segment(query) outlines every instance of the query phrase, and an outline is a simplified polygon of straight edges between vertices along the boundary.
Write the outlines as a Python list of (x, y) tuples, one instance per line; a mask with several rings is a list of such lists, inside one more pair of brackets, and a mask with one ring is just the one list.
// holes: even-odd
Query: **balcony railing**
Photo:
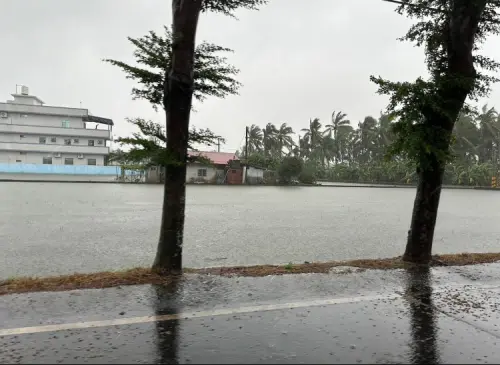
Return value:
[(111, 130), (94, 129), (74, 128), (51, 127), (41, 126), (31, 126), (11, 124), (4, 124), (0, 123), (0, 134), (3, 133), (30, 134), (42, 136), (57, 136), (80, 137), (84, 137), (111, 140)]
[(0, 142), (0, 150), (4, 150), (14, 151), (25, 152), (60, 153), (71, 153), (94, 154), (105, 155), (109, 154), (109, 147), (99, 146), (88, 146), (66, 145), (45, 144), (27, 143), (5, 142)]

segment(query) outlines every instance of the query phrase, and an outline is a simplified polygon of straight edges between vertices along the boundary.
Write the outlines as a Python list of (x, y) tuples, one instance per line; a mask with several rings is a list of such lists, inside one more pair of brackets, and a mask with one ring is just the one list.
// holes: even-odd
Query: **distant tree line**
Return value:
[[(243, 159), (248, 151), (248, 162), (254, 165), (277, 171), (285, 157), (295, 157), (300, 159), (309, 170), (306, 180), (311, 181), (311, 174), (316, 178), (337, 182), (378, 183), (415, 183), (417, 179), (414, 164), (404, 156), (391, 154), (391, 146), (394, 140), (393, 124), (389, 115), (383, 113), (377, 118), (370, 116), (365, 117), (363, 121), (353, 125), (345, 113), (333, 111), (331, 121), (323, 125), (318, 118), (311, 119), (306, 127), (301, 130), (302, 136), (295, 133), (292, 128), (285, 123), (278, 125), (269, 123), (262, 127), (254, 124), (248, 127), (248, 150), (244, 146), (239, 153)], [(452, 154), (454, 159), (446, 165), (444, 184), (457, 185), (489, 186), (493, 176), (497, 176), (500, 156), (500, 117), (495, 108), (484, 105), (480, 111), (461, 114), (456, 123), (453, 133)]]

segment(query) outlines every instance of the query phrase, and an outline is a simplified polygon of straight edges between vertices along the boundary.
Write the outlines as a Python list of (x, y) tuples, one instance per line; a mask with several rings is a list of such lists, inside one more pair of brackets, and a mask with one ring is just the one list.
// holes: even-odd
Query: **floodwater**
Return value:
[[(409, 225), (415, 190), (410, 188), (301, 187), (188, 186), (184, 246), (184, 266), (199, 267), (230, 265), (277, 264), (349, 259), (390, 257), (402, 254)], [(163, 188), (158, 185), (97, 184), (89, 183), (24, 183), (2, 182), (0, 189), (0, 278), (18, 275), (46, 275), (119, 269), (151, 265), (156, 247), (160, 223)], [(500, 252), (500, 192), (490, 191), (449, 189), (443, 191), (435, 238), (434, 253), (481, 252)]]

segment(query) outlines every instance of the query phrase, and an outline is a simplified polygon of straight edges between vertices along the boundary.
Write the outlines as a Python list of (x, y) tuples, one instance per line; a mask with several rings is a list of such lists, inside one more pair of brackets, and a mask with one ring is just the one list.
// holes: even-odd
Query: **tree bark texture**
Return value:
[[(480, 18), (486, 4), (486, 0), (453, 0), (449, 23), (446, 32), (448, 65), (444, 79), (449, 80), (462, 80), (455, 84), (447, 82), (440, 84), (437, 93), (437, 100), (441, 100), (440, 112), (432, 111), (423, 112), (427, 126), (439, 130), (442, 135), (439, 140), (440, 146), (434, 146), (444, 151), (448, 150), (454, 125), (467, 97), (473, 89), (476, 76), (472, 54), (475, 36), (477, 31)], [(429, 155), (430, 162), (418, 172), (419, 178), (410, 229), (403, 260), (415, 263), (429, 263), (431, 259), (434, 233), (445, 166), (445, 161), (439, 159), (435, 156)]]
[(190, 115), (193, 91), (193, 77), (195, 42), (198, 20), (201, 9), (202, 0), (172, 0), (173, 27), (172, 64), (164, 84), (164, 92), (163, 103), (166, 115), (166, 133), (167, 139), (165, 157), (166, 161), (163, 207), (159, 241), (156, 256), (153, 265), (153, 269), (158, 272), (177, 275), (182, 273), (182, 257), (185, 205), (187, 155)]

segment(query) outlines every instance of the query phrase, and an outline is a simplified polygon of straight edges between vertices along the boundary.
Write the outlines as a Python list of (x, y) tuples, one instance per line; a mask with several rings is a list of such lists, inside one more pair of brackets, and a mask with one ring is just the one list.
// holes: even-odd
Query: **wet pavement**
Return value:
[[(281, 264), (336, 260), (395, 257), (403, 253), (415, 193), (415, 189), (341, 187), (197, 186), (190, 185), (187, 189), (187, 200), (184, 242), (184, 266), (189, 267), (203, 267), (266, 264)], [(124, 269), (149, 266), (154, 258), (161, 219), (162, 185), (43, 183), (7, 183), (0, 184), (0, 280), (14, 276), (39, 276)], [(434, 242), (434, 253), (482, 252), (500, 252), (500, 212), (495, 201), (500, 199), (498, 192), (470, 190), (443, 190)]]
[(500, 359), (500, 263), (476, 266), (386, 271), (370, 271), (338, 269), (329, 274), (286, 275), (257, 278), (225, 278), (214, 276), (190, 275), (168, 287), (140, 286), (55, 293), (38, 293), (0, 297), (0, 363), (411, 363), (416, 364), (439, 363), (498, 363)]

